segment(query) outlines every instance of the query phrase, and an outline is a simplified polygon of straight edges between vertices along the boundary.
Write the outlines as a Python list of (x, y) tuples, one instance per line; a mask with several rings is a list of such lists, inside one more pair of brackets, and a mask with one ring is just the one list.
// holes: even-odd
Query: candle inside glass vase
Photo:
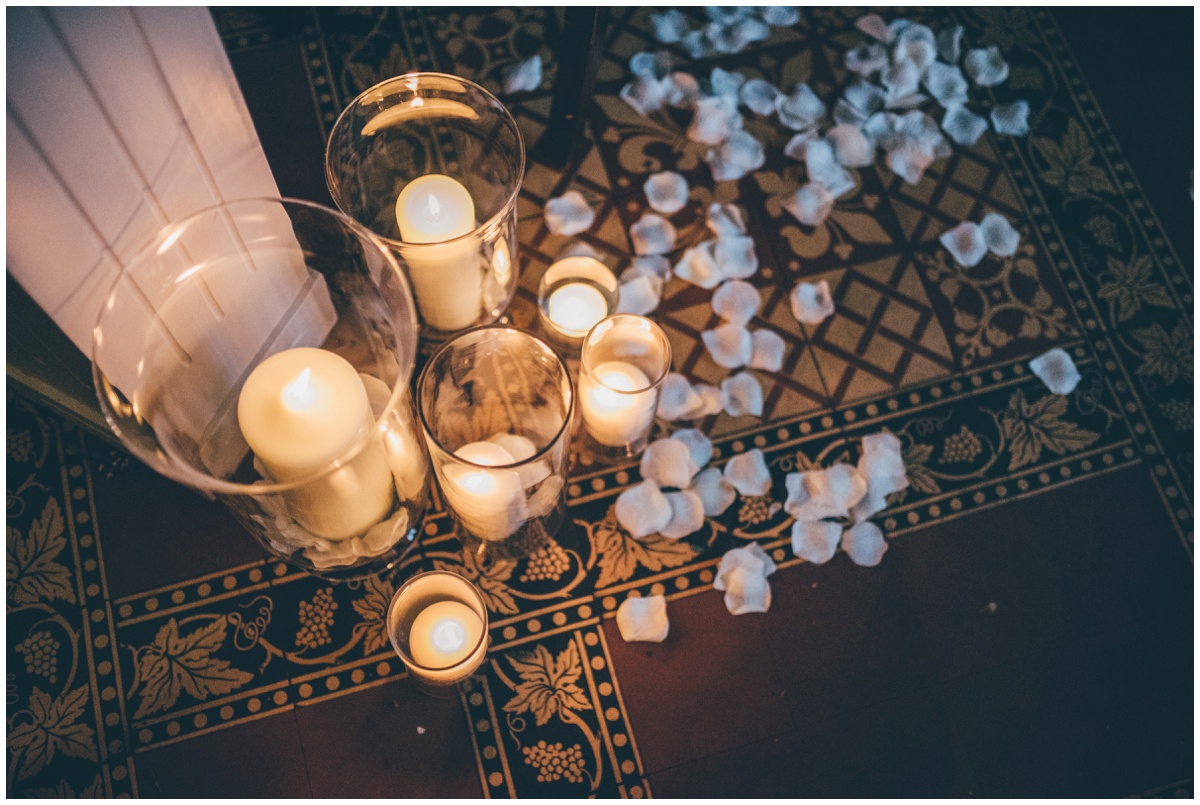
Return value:
[(317, 536), (340, 541), (362, 533), (386, 516), (393, 505), (393, 481), (383, 444), (376, 432), (367, 391), (356, 369), (346, 359), (325, 349), (297, 348), (280, 352), (261, 362), (247, 378), (238, 398), (238, 421), (242, 433), (266, 476), (274, 482), (285, 483), (312, 476), (342, 457), (365, 438), (366, 445), (343, 466), (287, 493), (288, 507), (298, 523)]
[(599, 458), (613, 460), (631, 457), (641, 452), (648, 442), (656, 413), (661, 384), (670, 368), (671, 358), (670, 344), (662, 330), (647, 318), (630, 314), (619, 314), (605, 319), (595, 326), (583, 341), (580, 361), (579, 396), (583, 428)]
[(420, 687), (432, 695), (451, 694), (479, 668), (486, 656), (488, 622), (487, 609), (480, 591), (462, 576), (452, 572), (439, 570), (418, 574), (400, 587), (391, 600), (387, 614), (387, 629), (392, 646)]
[(403, 242), (411, 244), (426, 244), (427, 248), (408, 250), (405, 254), (419, 311), (427, 324), (439, 330), (453, 332), (471, 327), (481, 314), (483, 273), (478, 246), (470, 241), (456, 241), (471, 233), (476, 227), (474, 202), (466, 188), (456, 180), (446, 175), (430, 174), (409, 182), (397, 197), (395, 209), (397, 225)]
[(538, 296), (539, 308), (544, 330), (559, 347), (574, 353), (590, 330), (616, 308), (618, 296), (618, 284), (614, 273), (596, 258), (585, 255), (572, 255), (557, 261), (546, 270), (539, 284)]

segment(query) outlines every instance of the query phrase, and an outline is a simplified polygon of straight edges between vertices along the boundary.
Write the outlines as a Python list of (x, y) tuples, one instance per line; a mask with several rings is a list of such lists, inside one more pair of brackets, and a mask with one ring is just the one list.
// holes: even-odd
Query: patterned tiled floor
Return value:
[[(1192, 587), (1192, 289), (1048, 14), (1035, 10), (926, 11), (935, 27), (954, 17), (973, 44), (998, 44), (1014, 66), (994, 99), (1030, 98), (1034, 131), (1024, 139), (991, 136), (936, 163), (918, 185), (906, 185), (880, 164), (856, 172), (856, 187), (822, 227), (800, 227), (777, 203), (802, 170), (779, 155), (783, 133), (759, 127), (771, 155), (763, 169), (738, 182), (714, 183), (679, 114), (635, 115), (617, 96), (630, 54), (652, 47), (646, 9), (613, 9), (585, 155), (564, 173), (532, 161), (518, 203), (523, 274), (510, 319), (533, 329), (537, 278), (570, 242), (545, 230), (543, 202), (575, 188), (597, 209), (596, 224), (580, 237), (619, 270), (631, 260), (627, 228), (646, 208), (640, 188), (647, 173), (671, 168), (690, 178), (690, 205), (673, 217), (682, 250), (706, 237), (702, 210), (713, 200), (742, 204), (759, 253), (764, 304), (753, 326), (775, 329), (788, 344), (783, 372), (759, 374), (767, 400), (763, 418), (718, 416), (703, 424), (715, 437), (718, 464), (753, 447), (763, 449), (775, 480), (768, 496), (745, 498), (686, 540), (633, 539), (614, 521), (613, 498), (638, 478), (637, 466), (599, 467), (582, 455), (568, 490), (571, 520), (545, 552), (516, 563), (472, 564), (440, 512), (427, 519), (423, 544), (396, 577), (332, 586), (261, 554), (226, 514), (16, 397), (8, 400), (9, 795), (296, 796), (1101, 796), (1191, 793)], [(313, 90), (309, 118), (271, 107), (261, 86), (246, 88), (260, 131), (279, 131), (279, 115), (318, 142), (349, 99), (381, 78), (411, 69), (439, 69), (472, 77), (495, 91), (505, 66), (538, 52), (548, 64), (543, 89), (506, 99), (531, 147), (547, 124), (559, 20), (556, 10), (323, 9), (302, 12), (223, 9), (215, 15), (242, 81), (253, 85), (263, 59), (301, 52), (293, 77)], [(892, 542), (880, 568), (803, 564), (790, 553), (784, 474), (857, 457), (862, 436), (887, 428), (901, 439), (911, 486), (875, 519)], [(492, 617), (490, 662), (458, 700), (418, 695), (385, 641), (381, 615), (399, 578), (432, 566), (462, 571), (485, 592)], [(815, 9), (753, 50), (712, 63), (831, 94), (846, 81), (839, 53), (857, 40), (851, 11)], [(711, 585), (720, 554), (753, 539), (780, 563), (769, 614), (730, 619)], [(713, 384), (728, 375), (705, 354), (698, 335), (714, 325), (709, 292), (673, 280), (655, 317), (672, 338), (676, 370)], [(935, 239), (950, 224), (1000, 211), (1023, 232), (1015, 256), (959, 270)], [(622, 643), (611, 614), (628, 594), (668, 595), (672, 636), (662, 645)], [(1070, 351), (1084, 379), (1070, 396), (1053, 395), (1028, 371), (1027, 360), (1054, 345)], [(797, 280), (829, 280), (838, 312), (816, 327), (796, 323), (786, 297)]]

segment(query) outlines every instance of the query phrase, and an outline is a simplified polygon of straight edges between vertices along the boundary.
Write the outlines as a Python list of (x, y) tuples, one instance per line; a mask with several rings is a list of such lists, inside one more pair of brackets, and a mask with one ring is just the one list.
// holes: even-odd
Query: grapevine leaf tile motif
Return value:
[(219, 614), (208, 623), (180, 636), (180, 624), (173, 618), (159, 630), (152, 643), (136, 650), (139, 704), (134, 716), (135, 720), (171, 708), (183, 692), (197, 701), (227, 693), (254, 680), (252, 674), (231, 666), (228, 661), (211, 656), (225, 643), (229, 618)]
[(1036, 137), (1031, 141), (1042, 158), (1045, 167), (1040, 176), (1046, 184), (1063, 190), (1069, 198), (1089, 197), (1101, 192), (1112, 196), (1116, 191), (1106, 173), (1093, 162), (1097, 154), (1089, 141), (1088, 135), (1076, 120), (1070, 119), (1067, 125), (1066, 132), (1060, 144), (1046, 137)]
[(1059, 455), (1064, 455), (1087, 447), (1099, 438), (1099, 434), (1084, 429), (1072, 422), (1061, 419), (1068, 409), (1068, 398), (1060, 395), (1047, 395), (1032, 403), (1027, 401), (1022, 390), (1018, 389), (1013, 395), (1007, 408), (997, 414), (1002, 436), (1006, 439), (1011, 456), (1008, 469), (1012, 471), (1033, 463), (1039, 459), (1043, 448)]
[(389, 604), (394, 592), (394, 585), (389, 581), (372, 576), (365, 583), (365, 595), (354, 600), (352, 604), (354, 611), (363, 619), (353, 628), (353, 636), (357, 639), (361, 639), (364, 655), (368, 656), (386, 647), (389, 640), (386, 630), (386, 617)]
[[(1116, 321), (1124, 322), (1132, 318), (1141, 308), (1143, 304), (1170, 308), (1172, 303), (1163, 284), (1153, 281), (1153, 263), (1147, 254), (1133, 260), (1124, 261), (1112, 256), (1108, 256), (1107, 269), (1101, 277), (1107, 279), (1101, 284), (1097, 295), (1111, 304)], [(1109, 220), (1104, 217), (1093, 220)]]
[(11, 728), (8, 738), (8, 747), (15, 761), (20, 757), (20, 770), (17, 774), (17, 780), (24, 780), (35, 775), (54, 760), (56, 753), (95, 762), (98, 758), (94, 729), (81, 721), (89, 701), (88, 686), (84, 685), (55, 699), (35, 686), (31, 692), (27, 709), (10, 717), (10, 727), (15, 720), (16, 726)]
[(40, 517), (31, 524), (27, 536), (12, 526), (7, 526), (6, 598), (15, 604), (31, 604), (61, 600), (75, 604), (76, 598), (70, 574), (66, 566), (55, 560), (67, 546), (61, 509), (56, 498), (49, 498)]
[(639, 540), (634, 538), (617, 523), (614, 504), (608, 510), (603, 519), (594, 523), (579, 520), (575, 523), (585, 529), (599, 558), (600, 574), (595, 586), (600, 589), (631, 578), (639, 567), (655, 572), (668, 568), (680, 567), (700, 554), (700, 549), (689, 543), (656, 535)]
[(1179, 321), (1169, 333), (1161, 324), (1156, 323), (1147, 328), (1133, 330), (1132, 334), (1142, 348), (1142, 363), (1136, 371), (1138, 375), (1149, 378), (1159, 378), (1168, 386), (1173, 385), (1180, 378), (1190, 382), (1193, 377), (1194, 358), (1193, 343), (1193, 336), (1185, 322)]

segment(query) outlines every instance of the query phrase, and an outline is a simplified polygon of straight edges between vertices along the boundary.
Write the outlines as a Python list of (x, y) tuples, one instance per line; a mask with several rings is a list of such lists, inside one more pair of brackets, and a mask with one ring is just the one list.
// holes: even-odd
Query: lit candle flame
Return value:
[(428, 197), (428, 211), (430, 220), (437, 220), (440, 216), (440, 204), (435, 195), (431, 194)]
[(305, 407), (311, 403), (310, 381), (311, 369), (306, 367), (294, 381), (286, 385), (283, 391), (284, 404), (293, 409)]
[(443, 652), (451, 652), (460, 649), (466, 641), (466, 631), (463, 625), (454, 619), (446, 619), (437, 624), (432, 631), (432, 641), (437, 648)]

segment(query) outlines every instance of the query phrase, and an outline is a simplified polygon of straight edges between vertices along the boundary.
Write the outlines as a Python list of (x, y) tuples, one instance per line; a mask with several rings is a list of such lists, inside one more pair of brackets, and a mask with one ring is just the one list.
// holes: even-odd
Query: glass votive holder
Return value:
[(565, 518), (565, 487), (574, 396), (569, 373), (560, 356), (540, 338), (512, 328), (493, 326), (468, 331), (445, 343), (428, 361), (417, 384), (418, 411), (439, 488), (465, 547), (483, 558), (514, 559), (526, 556), (546, 544)]
[(431, 571), (419, 574), (402, 585), (390, 602), (387, 614), (387, 628), (391, 644), (417, 685), (425, 692), (435, 696), (452, 696), (484, 662), (488, 645), (488, 616), (486, 604), (479, 590), (462, 576), (446, 571)]
[(572, 255), (560, 259), (547, 268), (539, 282), (538, 293), (538, 306), (543, 330), (550, 341), (570, 356), (577, 356), (584, 337), (599, 322), (616, 309), (619, 295), (618, 281), (611, 269), (595, 257), (584, 255)]
[(414, 545), (428, 501), (429, 468), (408, 388), (417, 349), (416, 315), (407, 282), (393, 254), (373, 235), (340, 212), (302, 201), (257, 198), (214, 207), (167, 226), (121, 273), (105, 301), (94, 333), (93, 374), (102, 412), (124, 445), (151, 468), (226, 504), (267, 550), (299, 568), (333, 580), (361, 578), (391, 569)]
[(602, 320), (588, 334), (582, 343), (578, 394), (583, 433), (592, 452), (600, 460), (617, 461), (639, 455), (648, 444), (655, 418), (662, 381), (669, 372), (672, 358), (669, 340), (659, 326), (647, 318), (631, 314), (618, 314)]
[(496, 321), (510, 303), (517, 281), (516, 201), (524, 173), (525, 153), (521, 135), (510, 113), (490, 92), (465, 79), (440, 73), (414, 72), (386, 80), (363, 92), (346, 107), (332, 128), (326, 153), (326, 181), (336, 206), (383, 239), (406, 267), (421, 321), (421, 336), (428, 344), (439, 343), (457, 332)]

